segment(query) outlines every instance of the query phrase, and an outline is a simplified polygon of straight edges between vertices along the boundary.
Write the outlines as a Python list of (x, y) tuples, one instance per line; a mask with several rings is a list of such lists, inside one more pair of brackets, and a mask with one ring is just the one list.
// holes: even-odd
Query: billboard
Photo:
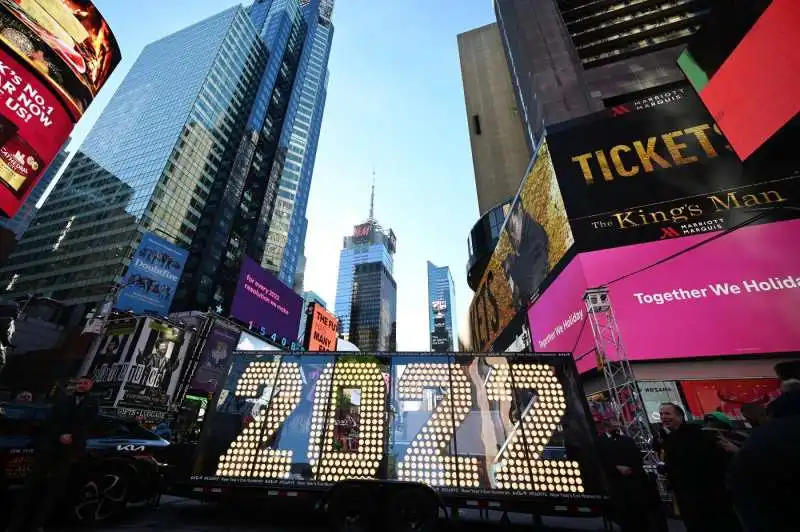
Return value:
[(595, 444), (594, 430), (575, 368), (568, 353), (507, 357), (501, 354), (428, 353), (300, 354), (236, 352), (228, 378), (216, 404), (209, 407), (193, 473), (194, 482), (225, 483), (243, 486), (325, 487), (347, 478), (387, 479), (426, 483), (440, 493), (521, 497), (531, 501), (598, 500), (605, 488)]
[(82, 115), (121, 59), (119, 48), (106, 22), (89, 0), (0, 0), (0, 138), (0, 211), (9, 217), (13, 216), (67, 139), (75, 123)]
[(90, 376), (95, 382), (102, 407), (115, 409), (117, 415), (128, 418), (142, 416), (151, 421), (162, 417), (172, 402), (179, 383), (186, 354), (192, 345), (192, 332), (165, 321), (142, 317), (111, 322), (94, 350), (87, 355), (81, 372)]
[(765, 407), (773, 400), (781, 395), (780, 380), (773, 378), (751, 378), (749, 379), (728, 379), (694, 380), (681, 381), (680, 385), (686, 399), (688, 406), (687, 412), (696, 417), (701, 418), (706, 414), (717, 411), (722, 412), (734, 419), (744, 419), (741, 410), (745, 404), (755, 404)]
[(304, 346), (305, 350), (314, 352), (327, 351), (336, 351), (338, 336), (339, 324), (338, 319), (323, 306), (318, 303), (309, 303), (307, 310), (308, 318), (306, 324), (305, 339)]
[[(798, 203), (798, 176), (772, 165), (743, 165), (731, 150), (725, 138), (689, 85), (665, 93), (643, 99), (550, 128), (548, 135), (552, 159), (578, 251), (587, 251), (722, 230), (751, 219), (758, 210)], [(762, 222), (788, 218), (787, 213), (778, 210), (763, 218)]]
[[(678, 57), (678, 64), (688, 78), (735, 151), (743, 161), (749, 157), (791, 120), (797, 121), (800, 110), (800, 73), (797, 67), (800, 62), (800, 36), (796, 30), (800, 23), (800, 11), (795, 0), (750, 0), (735, 2), (723, 2), (713, 6), (707, 21), (693, 37), (685, 51)], [(757, 79), (758, 83), (752, 84), (745, 81)]]
[(119, 310), (139, 313), (152, 312), (163, 316), (167, 315), (188, 256), (187, 251), (151, 233), (144, 233), (136, 252), (121, 282), (120, 291), (114, 306)]
[(303, 303), (303, 299), (288, 287), (246, 255), (243, 259), (237, 287), (231, 307), (231, 316), (241, 321), (264, 336), (286, 347), (296, 343)]
[(214, 394), (225, 380), (230, 362), (230, 356), (237, 347), (240, 337), (240, 329), (221, 320), (215, 320), (210, 329), (206, 338), (206, 342), (190, 385), (189, 390), (195, 393)]
[(533, 304), (528, 313), (534, 351), (563, 350), (573, 352), (581, 373), (595, 367), (594, 340), (583, 301), (586, 288), (608, 285), (622, 342), (631, 361), (735, 355), (753, 355), (800, 351), (800, 330), (797, 326), (797, 310), (800, 305), (800, 254), (795, 252), (800, 219), (742, 228), (703, 244), (710, 237), (700, 235), (579, 254)]
[(442, 300), (436, 300), (431, 303), (431, 314), (433, 318), (433, 327), (430, 333), (430, 339), (431, 351), (438, 352), (448, 352), (454, 350), (453, 341), (446, 325), (448, 305), (446, 301)]
[(553, 166), (547, 141), (543, 140), (528, 174), (524, 180), (500, 234), (497, 245), (470, 306), (469, 314), (472, 339), (472, 349), (476, 351), (488, 351), (498, 336), (518, 313), (527, 309), (528, 304), (549, 272), (571, 247), (574, 241)]

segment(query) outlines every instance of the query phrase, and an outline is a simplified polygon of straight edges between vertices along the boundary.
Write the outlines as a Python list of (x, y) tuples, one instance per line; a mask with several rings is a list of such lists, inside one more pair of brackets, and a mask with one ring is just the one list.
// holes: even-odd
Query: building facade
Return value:
[(18, 241), (22, 238), (37, 211), (36, 205), (42, 198), (45, 192), (56, 176), (70, 154), (65, 150), (71, 139), (67, 139), (63, 147), (56, 155), (42, 177), (30, 193), (25, 201), (20, 207), (15, 216), (9, 219), (0, 219), (0, 226), (13, 232)]
[[(226, 312), (233, 297), (243, 255), (248, 255), (275, 272), (281, 269), (268, 259), (268, 237), (272, 227), (292, 226), (292, 220), (276, 214), (287, 168), (292, 169), (290, 155), (304, 147), (289, 145), (310, 104), (313, 109), (313, 124), (320, 122), (325, 91), (309, 104), (307, 86), (315, 72), (317, 59), (308, 49), (309, 22), (320, 25), (322, 6), (319, 0), (299, 4), (297, 0), (258, 0), (247, 9), (237, 6), (146, 46), (64, 173), (5, 269), (0, 270), (0, 281), (11, 286), (4, 295), (12, 297), (35, 291), (71, 304), (90, 304), (103, 300), (120, 279), (143, 231), (153, 231), (190, 252), (173, 304), (172, 311), (201, 310), (220, 306)], [(306, 189), (309, 185), (318, 129), (311, 128), (305, 142)], [(286, 284), (292, 285), (294, 270)], [(299, 204), (304, 218), (305, 203)]]
[(353, 274), (352, 300), (347, 339), (364, 352), (396, 352), (396, 320), (397, 286), (392, 274), (382, 262), (356, 264)]
[[(393, 261), (396, 248), (396, 237), (392, 230), (384, 230), (375, 219), (371, 208), (369, 217), (365, 222), (354, 227), (353, 234), (345, 237), (340, 255), (335, 306), (335, 313), (339, 320), (339, 329), (342, 337), (354, 342), (363, 350), (367, 348), (354, 341), (357, 326), (364, 323), (366, 328), (379, 321), (381, 329), (377, 337), (386, 338), (395, 329), (396, 303), (396, 286), (393, 276)], [(381, 298), (378, 306), (367, 305), (365, 299), (368, 293)], [(357, 269), (364, 264), (379, 265), (369, 269)], [(357, 320), (353, 320), (353, 309), (359, 304)], [(356, 276), (357, 270), (361, 276)], [(395, 287), (390, 290), (389, 285)]]
[(530, 160), (523, 127), (497, 24), (490, 24), (458, 35), (458, 45), (478, 203), (481, 216), (515, 196)]
[(532, 155), (545, 126), (575, 118), (624, 102), (683, 79), (676, 62), (680, 50), (708, 13), (709, 0), (639, 0), (633, 1), (599, 0), (494, 0), (498, 24), (524, 126), (526, 140)]
[(449, 267), (445, 266), (439, 267), (428, 261), (427, 266), (429, 327), (431, 351), (444, 352), (457, 350), (458, 346), (457, 315), (455, 307), (455, 287)]

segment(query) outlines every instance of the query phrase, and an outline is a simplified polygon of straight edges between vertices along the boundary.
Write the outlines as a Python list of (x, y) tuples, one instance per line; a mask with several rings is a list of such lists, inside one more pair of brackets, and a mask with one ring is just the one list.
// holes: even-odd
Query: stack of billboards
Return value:
[(119, 47), (104, 18), (89, 0), (0, 0), (0, 127), (0, 214), (12, 218), (39, 180), (79, 120), (121, 59)]
[(793, 251), (800, 225), (796, 219), (800, 177), (786, 170), (785, 161), (755, 165), (741, 163), (689, 85), (550, 128), (541, 145), (502, 231), (499, 243), (470, 309), (473, 350), (504, 350), (502, 333), (518, 313), (527, 313), (533, 351), (573, 351), (582, 372), (595, 367), (595, 356), (581, 357), (594, 349), (594, 341), (582, 298), (587, 288), (607, 285), (628, 357), (635, 360), (666, 359), (800, 351), (800, 330), (791, 325), (800, 302), (800, 255)]

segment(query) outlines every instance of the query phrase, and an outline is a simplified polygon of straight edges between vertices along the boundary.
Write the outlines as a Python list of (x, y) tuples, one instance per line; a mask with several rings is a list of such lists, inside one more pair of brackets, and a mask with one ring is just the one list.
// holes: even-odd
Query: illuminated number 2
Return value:
[[(563, 388), (550, 365), (531, 363), (520, 363), (513, 366), (513, 382), (517, 390), (535, 390), (538, 396), (533, 405), (522, 413), (522, 419), (515, 427), (495, 462), (496, 486), (501, 489), (580, 493), (584, 492), (578, 463), (574, 461), (543, 459), (544, 450), (557, 426), (561, 422), (566, 410), (566, 402)], [(508, 364), (494, 366), (487, 382), (487, 393), (490, 400), (513, 401), (512, 381)], [(531, 456), (527, 458), (525, 447), (526, 442)]]
[[(329, 363), (317, 381), (313, 407), (311, 431), (309, 441), (309, 460), (316, 479), (325, 482), (332, 482), (353, 478), (375, 478), (383, 455), (385, 433), (386, 383), (378, 365), (371, 362), (337, 362), (335, 366)], [(357, 433), (357, 451), (342, 451), (334, 448), (337, 408), (342, 388), (357, 388), (360, 392), (360, 404), (358, 408)]]
[(292, 451), (271, 449), (266, 446), (279, 427), (288, 417), (301, 401), (302, 378), (298, 363), (273, 361), (252, 361), (237, 383), (236, 396), (243, 398), (261, 397), (262, 401), (252, 420), (230, 445), (229, 449), (220, 457), (216, 475), (226, 477), (267, 478), (289, 478), (292, 461)]
[(470, 385), (467, 377), (459, 365), (444, 363), (415, 363), (407, 365), (398, 383), (399, 389), (399, 399), (404, 400), (414, 400), (423, 399), (425, 388), (439, 388), (444, 390), (444, 396), (426, 424), (411, 443), (403, 459), (398, 465), (398, 478), (402, 480), (422, 482), (435, 486), (449, 486), (478, 487), (478, 460), (472, 457), (450, 456), (443, 454), (453, 439), (455, 430), (463, 421), (469, 413), (472, 403)]

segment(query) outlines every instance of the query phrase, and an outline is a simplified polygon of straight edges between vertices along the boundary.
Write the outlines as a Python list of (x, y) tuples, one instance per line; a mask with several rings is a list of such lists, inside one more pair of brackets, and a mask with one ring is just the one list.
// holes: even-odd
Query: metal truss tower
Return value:
[(587, 289), (584, 299), (595, 342), (598, 366), (603, 372), (613, 409), (624, 433), (633, 439), (643, 452), (644, 466), (654, 467), (659, 461), (657, 454), (653, 450), (653, 439), (647, 414), (635, 376), (628, 360), (620, 335), (607, 287)]

